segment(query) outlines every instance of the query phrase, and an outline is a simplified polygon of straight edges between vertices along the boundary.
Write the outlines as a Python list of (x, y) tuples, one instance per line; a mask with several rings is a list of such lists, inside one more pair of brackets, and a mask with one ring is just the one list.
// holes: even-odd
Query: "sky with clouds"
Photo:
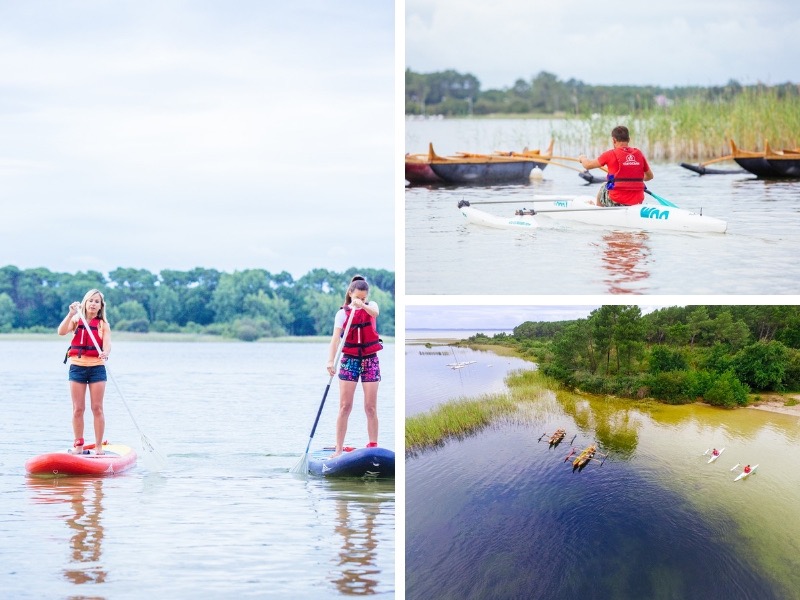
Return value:
[(230, 2), (53, 0), (0, 1), (0, 194), (4, 211), (0, 223), (0, 264), (72, 273), (91, 269), (106, 273), (118, 267), (188, 270), (198, 266), (230, 272), (253, 267), (301, 276), (316, 267), (342, 271), (352, 266), (394, 269), (395, 7), (387, 0), (263, 2), (256, 0), (234, 0)]
[[(591, 312), (599, 308), (602, 304), (592, 302), (602, 298), (594, 296), (584, 304), (571, 304), (555, 302), (551, 304), (531, 305), (513, 304), (497, 304), (499, 299), (493, 297), (490, 304), (448, 304), (445, 298), (436, 298), (433, 305), (424, 303), (430, 301), (423, 298), (412, 299), (412, 304), (406, 306), (405, 315), (405, 330), (426, 329), (446, 330), (455, 329), (465, 329), (478, 331), (501, 330), (510, 330), (527, 321), (537, 322), (542, 321), (546, 322), (572, 320), (587, 318)], [(638, 304), (643, 315), (663, 307), (681, 305), (671, 302), (655, 304)], [(475, 297), (459, 297), (460, 301), (476, 302)], [(575, 302), (581, 302), (581, 297), (574, 297)]]
[(438, 306), (407, 306), (405, 311), (406, 329), (444, 329), (509, 330), (527, 321), (555, 321), (570, 320), (588, 317), (587, 316), (600, 305), (584, 306), (554, 305), (525, 306), (519, 305), (487, 306), (440, 305)]
[(426, 73), (450, 69), (473, 74), (480, 80), (482, 89), (511, 87), (518, 78), (529, 80), (544, 70), (564, 81), (575, 79), (592, 85), (616, 84), (672, 86), (698, 85), (702, 86), (723, 85), (733, 78), (743, 84), (800, 82), (800, 66), (793, 51), (800, 31), (800, 4), (794, 0), (766, 0), (755, 3), (750, 0), (657, 0), (649, 2), (606, 0), (601, 2), (536, 0), (406, 0), (405, 44), (406, 66), (417, 72)]

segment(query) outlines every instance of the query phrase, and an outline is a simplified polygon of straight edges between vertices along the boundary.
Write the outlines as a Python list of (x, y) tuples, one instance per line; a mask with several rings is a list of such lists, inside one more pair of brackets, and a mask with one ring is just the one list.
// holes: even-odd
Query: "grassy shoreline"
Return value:
[[(508, 393), (490, 394), (474, 398), (464, 397), (446, 402), (426, 412), (406, 418), (405, 431), (406, 456), (411, 456), (442, 445), (452, 439), (461, 439), (476, 433), (500, 419), (511, 415), (525, 406), (537, 402), (545, 391), (551, 390), (556, 394), (576, 394), (582, 397), (603, 398), (597, 395), (568, 389), (558, 382), (536, 370), (511, 372), (505, 377)], [(773, 394), (765, 395), (751, 394), (747, 406), (736, 408), (751, 408), (796, 416), (800, 419), (800, 394)], [(533, 362), (514, 348), (499, 345), (462, 343), (475, 350), (490, 351), (500, 356), (511, 356)], [(459, 345), (441, 340), (430, 340), (431, 345)], [(652, 397), (639, 400), (625, 399), (635, 403), (660, 401)]]

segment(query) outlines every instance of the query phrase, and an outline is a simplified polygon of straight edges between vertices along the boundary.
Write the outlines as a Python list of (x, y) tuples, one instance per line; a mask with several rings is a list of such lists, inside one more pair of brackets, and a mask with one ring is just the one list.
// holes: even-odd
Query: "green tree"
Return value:
[(662, 372), (679, 371), (686, 370), (688, 365), (684, 357), (680, 351), (672, 350), (662, 345), (658, 345), (651, 350), (649, 360), (649, 372), (653, 374)]
[(781, 342), (771, 341), (760, 341), (746, 347), (734, 357), (734, 367), (737, 377), (743, 382), (758, 390), (774, 390), (781, 389), (784, 374), (788, 366), (789, 355), (787, 349)]
[(261, 290), (256, 293), (247, 295), (244, 299), (242, 313), (245, 317), (249, 317), (266, 322), (268, 325), (268, 329), (273, 337), (286, 335), (289, 328), (294, 318), (287, 300), (271, 296)]
[(10, 295), (5, 292), (0, 292), (0, 333), (9, 333), (15, 324), (16, 316), (16, 307)]

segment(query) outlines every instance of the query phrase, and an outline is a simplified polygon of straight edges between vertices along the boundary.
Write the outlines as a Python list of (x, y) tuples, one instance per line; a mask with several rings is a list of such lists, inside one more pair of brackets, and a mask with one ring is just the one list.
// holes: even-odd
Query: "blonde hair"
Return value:
[(91, 289), (85, 294), (81, 303), (81, 312), (85, 317), (86, 313), (86, 309), (88, 301), (94, 294), (99, 294), (101, 301), (101, 306), (97, 314), (97, 318), (101, 320), (106, 323), (108, 323), (106, 315), (106, 306), (105, 299), (103, 294), (100, 290), (96, 289)]

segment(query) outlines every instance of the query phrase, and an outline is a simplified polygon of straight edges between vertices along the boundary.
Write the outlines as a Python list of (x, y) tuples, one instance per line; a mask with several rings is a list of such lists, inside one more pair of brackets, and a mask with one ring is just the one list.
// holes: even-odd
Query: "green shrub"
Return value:
[(714, 383), (705, 394), (705, 400), (710, 404), (717, 406), (733, 407), (737, 405), (746, 405), (749, 392), (749, 387), (738, 379), (733, 371), (729, 370), (718, 377)]

